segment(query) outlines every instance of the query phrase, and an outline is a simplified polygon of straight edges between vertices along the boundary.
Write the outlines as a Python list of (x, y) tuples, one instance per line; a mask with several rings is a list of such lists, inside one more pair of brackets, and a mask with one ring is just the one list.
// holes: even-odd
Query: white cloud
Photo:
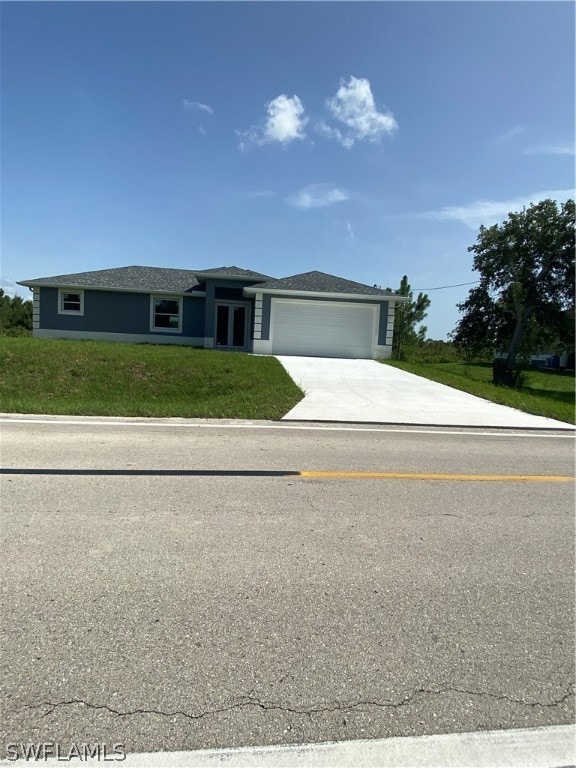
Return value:
[(335, 96), (326, 101), (326, 107), (332, 118), (342, 124), (343, 128), (331, 126), (323, 120), (315, 127), (319, 134), (329, 138), (334, 138), (347, 148), (351, 148), (357, 141), (369, 141), (377, 144), (383, 136), (390, 135), (399, 127), (391, 111), (379, 112), (375, 104), (369, 79), (359, 78), (351, 76), (347, 84), (343, 79)]
[(183, 109), (187, 112), (194, 112), (198, 111), (207, 113), (211, 115), (215, 114), (213, 108), (206, 104), (196, 101), (192, 101), (185, 99), (182, 100), (183, 105)]
[(300, 98), (296, 95), (290, 97), (282, 94), (266, 104), (266, 119), (263, 127), (253, 126), (243, 132), (236, 132), (242, 138), (238, 145), (241, 150), (245, 150), (251, 145), (261, 146), (275, 142), (286, 145), (295, 140), (301, 140), (305, 138), (304, 128), (308, 122), (308, 118), (304, 116), (304, 107)]
[(335, 139), (346, 148), (349, 149), (353, 147), (355, 142), (354, 138), (352, 136), (343, 134), (338, 128), (330, 127), (325, 121), (321, 121), (315, 125), (315, 129), (318, 134), (326, 138), (330, 138)]
[(545, 199), (552, 199), (561, 202), (574, 197), (574, 189), (543, 191), (524, 196), (520, 196), (500, 201), (492, 201), (488, 200), (478, 201), (462, 206), (447, 206), (437, 211), (426, 212), (421, 216), (438, 220), (458, 221), (475, 230), (481, 225), (490, 226), (500, 223), (505, 220), (510, 212), (518, 212), (532, 204)]
[[(352, 77), (347, 81), (341, 80), (339, 89), (334, 96), (324, 103), (333, 124), (323, 119), (315, 125), (316, 132), (325, 138), (334, 139), (346, 148), (351, 149), (356, 142), (365, 141), (379, 143), (382, 138), (395, 132), (399, 126), (390, 111), (377, 111), (369, 79)], [(254, 146), (276, 143), (286, 146), (292, 141), (306, 139), (305, 128), (309, 121), (302, 102), (297, 95), (291, 97), (282, 94), (266, 104), (266, 116), (263, 124), (250, 126), (246, 131), (235, 131), (239, 139), (238, 148), (244, 151)]]
[(523, 153), (527, 155), (562, 155), (575, 156), (575, 148), (574, 144), (565, 143), (567, 144), (550, 145), (540, 146), (525, 149)]
[(306, 210), (329, 206), (349, 199), (349, 194), (339, 188), (329, 184), (319, 184), (308, 185), (295, 194), (286, 198), (286, 202), (293, 207)]
[(309, 118), (303, 117), (304, 108), (300, 99), (296, 95), (290, 98), (282, 94), (268, 104), (267, 109), (268, 114), (264, 136), (270, 141), (288, 142), (297, 139), (304, 139), (303, 129)]
[(2, 288), (5, 294), (10, 297), (19, 296), (25, 299), (31, 299), (31, 294), (28, 288), (17, 285), (16, 281), (8, 277), (2, 277), (0, 280), (0, 288)]
[(346, 226), (349, 237), (352, 241), (354, 238), (354, 232), (350, 222), (346, 222)]

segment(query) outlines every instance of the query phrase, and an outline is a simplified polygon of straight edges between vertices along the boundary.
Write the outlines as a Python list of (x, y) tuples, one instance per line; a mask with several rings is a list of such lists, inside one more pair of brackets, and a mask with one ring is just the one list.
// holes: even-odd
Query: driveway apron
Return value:
[(557, 429), (574, 429), (573, 425), (552, 419), (528, 414), (513, 408), (496, 404), (472, 395), (372, 360), (287, 356), (277, 356), (291, 377), (305, 392), (304, 399), (284, 416), (285, 420), (355, 422), (427, 425)]

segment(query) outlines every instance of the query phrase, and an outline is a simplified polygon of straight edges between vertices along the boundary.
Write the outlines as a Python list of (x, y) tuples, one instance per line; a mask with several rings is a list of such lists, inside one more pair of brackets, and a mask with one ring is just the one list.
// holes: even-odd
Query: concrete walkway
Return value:
[(292, 378), (305, 392), (305, 398), (282, 418), (290, 420), (317, 421), (370, 422), (395, 424), (556, 429), (574, 429), (573, 425), (547, 418), (531, 415), (509, 407), (496, 404), (469, 394), (372, 360), (364, 360), (285, 356), (277, 357)]

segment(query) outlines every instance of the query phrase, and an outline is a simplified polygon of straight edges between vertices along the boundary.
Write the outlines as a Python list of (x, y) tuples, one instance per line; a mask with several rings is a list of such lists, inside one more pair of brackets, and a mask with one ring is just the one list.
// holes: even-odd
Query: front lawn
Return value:
[(524, 372), (527, 384), (520, 391), (492, 384), (492, 365), (488, 363), (471, 363), (461, 362), (439, 363), (424, 363), (387, 360), (385, 362), (406, 371), (470, 393), (499, 404), (510, 406), (529, 413), (547, 417), (570, 423), (575, 423), (575, 379), (573, 374), (563, 372), (528, 369)]
[(0, 410), (6, 412), (77, 415), (275, 419), (282, 418), (302, 397), (302, 393), (275, 358), (178, 346), (0, 337)]

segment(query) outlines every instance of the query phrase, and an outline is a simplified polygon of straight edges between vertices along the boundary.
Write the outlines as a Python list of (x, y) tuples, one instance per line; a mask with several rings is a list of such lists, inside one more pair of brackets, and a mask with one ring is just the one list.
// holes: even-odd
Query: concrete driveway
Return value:
[(290, 420), (319, 421), (367, 422), (403, 424), (555, 429), (574, 429), (573, 425), (547, 418), (531, 415), (509, 407), (496, 404), (469, 394), (372, 360), (284, 356), (277, 357), (292, 378), (305, 392), (305, 398), (282, 418)]

